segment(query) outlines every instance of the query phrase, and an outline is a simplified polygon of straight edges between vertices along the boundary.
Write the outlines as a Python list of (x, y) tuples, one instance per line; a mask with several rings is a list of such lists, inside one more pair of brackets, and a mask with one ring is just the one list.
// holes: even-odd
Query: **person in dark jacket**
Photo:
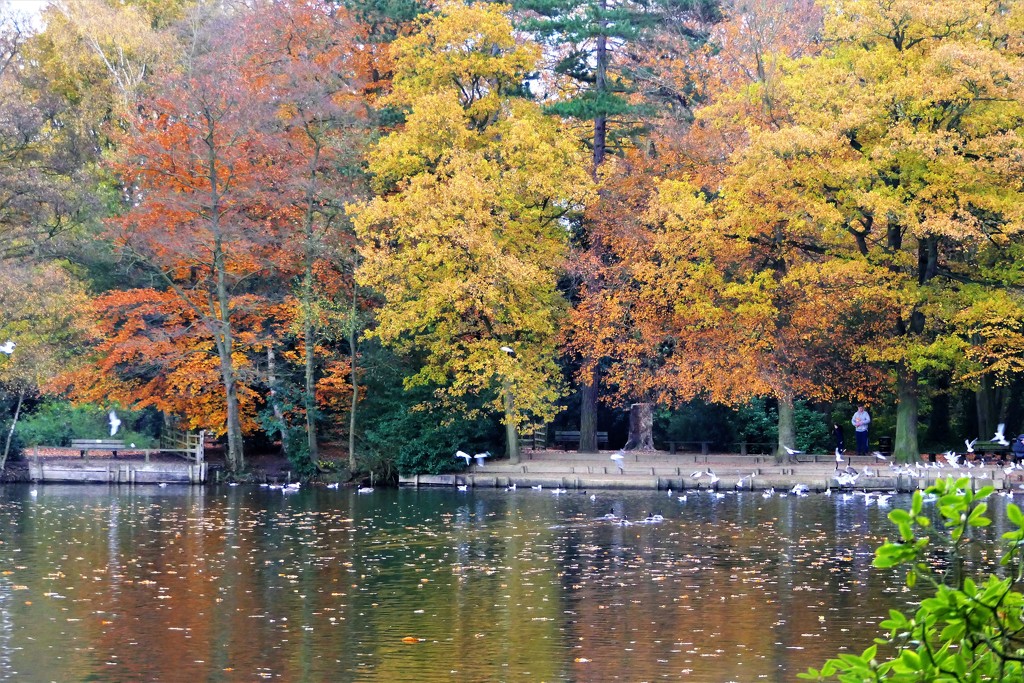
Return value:
[(1016, 437), (1011, 447), (1015, 462), (1020, 463), (1024, 460), (1024, 433)]
[(836, 450), (841, 454), (845, 451), (844, 432), (842, 427), (839, 423), (834, 423), (833, 430), (833, 435), (834, 437)]

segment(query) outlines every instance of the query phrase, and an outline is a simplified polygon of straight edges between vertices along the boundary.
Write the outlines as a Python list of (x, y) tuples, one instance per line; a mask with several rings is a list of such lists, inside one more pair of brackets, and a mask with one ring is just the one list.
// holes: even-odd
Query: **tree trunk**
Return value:
[(304, 223), (305, 241), (305, 255), (303, 289), (303, 311), (305, 362), (305, 378), (304, 401), (309, 462), (315, 471), (319, 468), (316, 390), (315, 377), (316, 329), (313, 321), (314, 273), (313, 267), (319, 251), (314, 226), (316, 199), (315, 191), (318, 165), (321, 151), (320, 140), (314, 136), (309, 136), (314, 142), (313, 156), (310, 162), (309, 180), (305, 199), (306, 207)]
[(789, 455), (785, 448), (796, 448), (795, 428), (794, 423), (795, 410), (793, 397), (789, 395), (778, 397), (778, 440), (776, 456), (777, 461), (793, 462), (795, 458)]
[[(949, 391), (950, 385), (947, 378), (936, 378), (933, 385), (935, 390), (932, 395), (930, 415), (923, 437), (926, 442), (933, 444), (956, 443), (962, 439), (951, 431), (952, 419), (950, 408), (950, 395)], [(965, 435), (971, 431), (967, 430)]]
[(350, 472), (354, 472), (356, 468), (355, 435), (356, 427), (356, 412), (358, 401), (357, 366), (357, 321), (356, 317), (357, 311), (357, 288), (353, 282), (353, 289), (350, 322), (349, 339), (351, 359), (350, 359), (352, 394), (349, 422), (349, 436), (348, 440), (349, 452), (348, 459)]
[(654, 451), (653, 439), (654, 403), (635, 403), (630, 406), (629, 437), (623, 450)]
[(598, 452), (597, 430), (598, 372), (596, 365), (587, 381), (580, 384), (580, 439), (578, 452), (589, 453)]
[(240, 417), (236, 375), (233, 362), (233, 336), (231, 331), (229, 298), (226, 280), (227, 275), (223, 255), (218, 245), (214, 254), (217, 279), (217, 306), (211, 305), (211, 310), (220, 312), (217, 318), (216, 344), (220, 358), (222, 381), (225, 393), (228, 447), (227, 460), (231, 472), (238, 472), (244, 469), (244, 449)]
[(228, 441), (227, 461), (232, 472), (238, 472), (244, 469), (243, 438), (240, 423), (240, 414), (236, 383), (233, 368), (233, 364), (230, 359), (226, 360), (222, 359), (222, 374), (225, 392), (227, 418), (226, 430)]
[[(600, 29), (595, 42), (595, 77), (594, 88), (600, 101), (608, 90), (607, 79), (607, 71), (609, 59), (606, 33), (607, 21), (604, 16), (608, 6), (607, 0), (601, 0), (600, 5), (601, 18), (600, 23)], [(603, 162), (606, 153), (607, 121), (606, 114), (599, 112), (594, 118), (593, 163), (595, 177), (598, 168)]]
[[(315, 366), (315, 329), (310, 318), (311, 301), (307, 301), (304, 327), (305, 345), (305, 380), (304, 399), (306, 418), (306, 426), (308, 449), (308, 456), (310, 463), (314, 469), (318, 468), (319, 457), (318, 452), (317, 417)], [(308, 277), (312, 277), (311, 272)]]
[(506, 451), (510, 464), (519, 464), (520, 460), (520, 448), (517, 425), (514, 416), (514, 398), (510, 381), (506, 380), (503, 387), (505, 412), (505, 423), (507, 443), (507, 447)]
[(275, 354), (274, 355), (273, 347), (268, 345), (267, 351), (268, 373), (268, 384), (270, 388), (270, 402), (273, 413), (280, 426), (279, 431), (282, 447), (282, 453), (286, 455), (289, 451), (289, 433), (288, 426), (285, 421), (285, 417), (284, 412), (277, 398), (277, 385)]
[(987, 375), (981, 375), (979, 386), (975, 391), (976, 411), (978, 426), (978, 436), (983, 439), (988, 439), (990, 434), (994, 434), (995, 428), (998, 421), (998, 399), (995, 388), (991, 386), (991, 381)]
[(220, 229), (221, 205), (221, 190), (219, 181), (217, 152), (214, 143), (213, 129), (211, 130), (208, 145), (208, 170), (210, 186), (210, 231), (213, 236), (211, 274), (214, 279), (214, 290), (209, 292), (209, 316), (214, 321), (212, 330), (219, 356), (226, 404), (226, 430), (228, 441), (227, 461), (231, 472), (238, 472), (244, 469), (244, 448), (239, 409), (236, 379), (233, 362), (233, 338), (229, 289), (227, 281), (228, 273), (223, 243), (223, 233)]
[(23, 404), (23, 400), (25, 395), (25, 390), (23, 386), (19, 389), (18, 400), (12, 421), (5, 440), (5, 444), (2, 456), (0, 460), (0, 471), (4, 470), (9, 455), (10, 447), (18, 420), (20, 416), (20, 410)]
[(916, 372), (904, 369), (900, 369), (897, 383), (898, 399), (897, 410), (896, 431), (893, 456), (894, 461), (905, 463), (911, 463), (918, 462), (920, 455), (918, 443), (918, 415), (919, 411), (918, 380)]
[[(597, 414), (599, 383), (599, 371), (596, 364), (589, 378), (580, 384), (580, 433), (579, 452), (597, 452), (599, 445), (597, 441)], [(607, 21), (603, 17), (607, 7), (607, 0), (601, 0), (600, 6), (602, 17), (600, 21), (601, 29), (596, 37), (595, 50), (595, 77), (594, 88), (599, 98), (607, 89), (607, 71), (608, 61), (607, 38), (604, 34)], [(599, 167), (603, 162), (606, 154), (607, 120), (605, 114), (599, 113), (594, 117), (592, 171), (593, 178), (597, 180)]]

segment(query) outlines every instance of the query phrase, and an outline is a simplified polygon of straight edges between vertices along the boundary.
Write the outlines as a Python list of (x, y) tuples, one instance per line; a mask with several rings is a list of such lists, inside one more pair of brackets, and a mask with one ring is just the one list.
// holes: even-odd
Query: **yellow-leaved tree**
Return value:
[(0, 405), (12, 404), (10, 415), (0, 415), (0, 421), (9, 422), (0, 447), (0, 470), (4, 468), (25, 398), (47, 389), (47, 384), (61, 374), (84, 362), (83, 349), (92, 331), (91, 307), (84, 288), (56, 264), (36, 264), (13, 261), (0, 261), (0, 344), (6, 348), (0, 355)]
[(469, 394), (482, 396), (489, 407), (504, 414), (510, 459), (518, 461), (517, 427), (530, 418), (550, 420), (562, 389), (555, 360), (556, 333), (567, 305), (555, 285), (568, 249), (564, 217), (583, 208), (592, 192), (587, 159), (576, 138), (522, 95), (539, 55), (537, 46), (515, 40), (506, 5), (453, 3), (422, 19), (416, 33), (393, 43), (395, 66), (394, 90), (388, 101), (408, 110), (404, 127), (381, 140), (368, 159), (377, 197), (352, 209), (363, 258), (358, 281), (377, 290), (384, 300), (373, 335), (399, 351), (422, 355), (421, 370), (406, 379), (407, 386), (433, 385), (440, 400), (458, 403)]
[[(779, 115), (767, 125), (748, 125), (749, 144), (734, 155), (714, 193), (678, 192), (664, 204), (681, 224), (701, 225), (709, 214), (719, 234), (749, 253), (741, 259), (751, 271), (776, 271), (782, 284), (798, 264), (819, 270), (811, 281), (824, 284), (824, 275), (846, 271), (856, 277), (831, 295), (835, 307), (853, 307), (843, 320), (857, 322), (858, 304), (869, 299), (879, 304), (871, 319), (885, 323), (885, 332), (849, 351), (888, 371), (898, 398), (895, 453), (903, 461), (918, 458), (917, 425), (922, 373), (957, 379), (988, 368), (995, 373), (1014, 369), (1003, 360), (1024, 318), (1019, 291), (1022, 280), (1019, 255), (1024, 245), (1024, 187), (1021, 183), (1024, 153), (1024, 8), (1014, 3), (923, 0), (855, 0), (826, 7), (825, 48), (819, 55), (785, 63), (778, 87)], [(807, 378), (806, 368), (797, 365), (788, 383)], [(811, 300), (822, 288), (808, 285), (806, 300)], [(758, 295), (743, 298), (756, 304)]]

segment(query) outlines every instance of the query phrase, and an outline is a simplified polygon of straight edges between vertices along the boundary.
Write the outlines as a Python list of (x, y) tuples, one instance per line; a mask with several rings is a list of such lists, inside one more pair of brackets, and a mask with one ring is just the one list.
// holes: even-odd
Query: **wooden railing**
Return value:
[(160, 443), (160, 451), (176, 453), (188, 460), (203, 463), (205, 456), (205, 430), (193, 431), (182, 430), (172, 427), (165, 427), (162, 433)]

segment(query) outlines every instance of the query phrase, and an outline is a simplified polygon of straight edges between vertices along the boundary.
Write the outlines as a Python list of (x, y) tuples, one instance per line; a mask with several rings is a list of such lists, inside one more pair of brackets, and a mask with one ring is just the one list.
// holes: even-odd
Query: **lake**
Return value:
[[(894, 573), (871, 568), (874, 550), (892, 530), (884, 509), (857, 496), (763, 497), (759, 492), (724, 495), (689, 492), (685, 503), (663, 492), (555, 493), (531, 490), (386, 490), (366, 494), (310, 486), (292, 494), (261, 487), (138, 487), (8, 485), (0, 490), (0, 678), (38, 681), (656, 681), (787, 681), (845, 648), (858, 653), (871, 644), (889, 607), (905, 607), (912, 598)], [(636, 521), (657, 512), (664, 522), (623, 526), (602, 518), (611, 511)], [(905, 505), (910, 498), (893, 497), (892, 505)]]

